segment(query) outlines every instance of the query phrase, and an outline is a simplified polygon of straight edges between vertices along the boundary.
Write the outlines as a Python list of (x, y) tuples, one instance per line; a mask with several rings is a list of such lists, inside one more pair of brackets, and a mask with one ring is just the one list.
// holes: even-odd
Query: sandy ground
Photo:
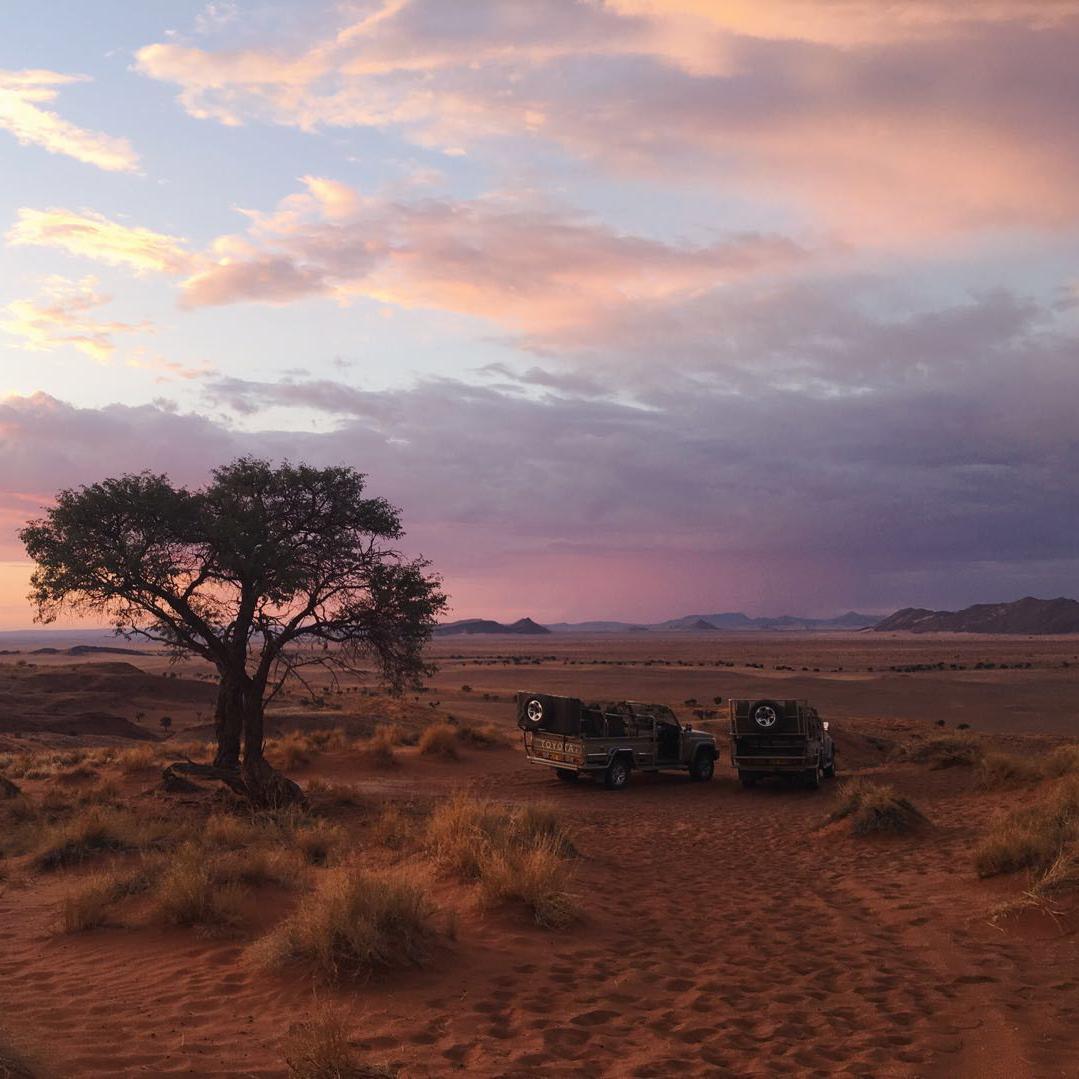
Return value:
[[(445, 900), (460, 909), (459, 934), (426, 968), (344, 991), (313, 985), (307, 977), (267, 975), (241, 961), (246, 940), (207, 938), (189, 930), (107, 929), (67, 937), (56, 933), (56, 906), (78, 871), (0, 885), (0, 1013), (8, 1027), (50, 1052), (63, 1076), (285, 1075), (280, 1036), (320, 1000), (345, 1008), (356, 1047), (370, 1060), (392, 1062), (404, 1075), (565, 1076), (775, 1075), (1066, 1076), (1079, 1074), (1079, 949), (1073, 920), (1031, 915), (996, 927), (987, 910), (1023, 889), (1020, 879), (977, 880), (970, 853), (994, 813), (1020, 802), (1023, 792), (979, 793), (968, 771), (888, 763), (872, 740), (899, 741), (963, 721), (1013, 749), (1079, 737), (1079, 639), (717, 637), (445, 639), (433, 648), (442, 669), (416, 708), (497, 722), (514, 735), (511, 693), (518, 688), (666, 701), (688, 719), (687, 698), (711, 709), (714, 696), (807, 696), (831, 719), (844, 747), (843, 770), (892, 783), (927, 813), (933, 827), (918, 837), (854, 839), (842, 824), (820, 827), (835, 793), (767, 786), (744, 792), (724, 766), (711, 784), (695, 785), (683, 776), (638, 777), (624, 793), (589, 784), (566, 786), (510, 748), (466, 751), (459, 762), (433, 761), (403, 749), (402, 767), (387, 776), (351, 752), (320, 753), (294, 776), (351, 783), (373, 799), (439, 798), (463, 788), (505, 802), (556, 805), (578, 846), (575, 888), (586, 918), (569, 930), (543, 931), (513, 910), (482, 910), (449, 887)], [(97, 695), (83, 711), (114, 713), (153, 732), (161, 714), (170, 714), (180, 734), (204, 729), (211, 688), (192, 663), (167, 680), (163, 657), (114, 657), (150, 673), (126, 698), (96, 665), (111, 657), (80, 659)], [(77, 713), (69, 656), (21, 657), (37, 666), (12, 670), (18, 656), (0, 664), (0, 691), (41, 717)], [(314, 713), (314, 722), (364, 726), (347, 692)], [(942, 662), (968, 668), (903, 674), (881, 668)], [(103, 740), (48, 732), (35, 738), (48, 744)], [(277, 917), (290, 901), (269, 895), (264, 917)], [(303, 702), (297, 696), (279, 709), (292, 723)], [(357, 809), (358, 860), (383, 856), (364, 848)], [(153, 776), (123, 780), (135, 797)]]

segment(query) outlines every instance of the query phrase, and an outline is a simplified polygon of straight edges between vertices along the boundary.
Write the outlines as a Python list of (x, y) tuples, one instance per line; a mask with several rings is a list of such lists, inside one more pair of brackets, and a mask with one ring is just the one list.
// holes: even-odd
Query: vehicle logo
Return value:
[(532, 723), (536, 723), (540, 722), (543, 716), (543, 708), (542, 703), (538, 700), (532, 699), (527, 706), (527, 717)]
[(762, 728), (768, 729), (774, 726), (778, 720), (778, 716), (775, 709), (768, 705), (762, 705), (755, 710), (754, 715), (754, 719), (757, 725)]

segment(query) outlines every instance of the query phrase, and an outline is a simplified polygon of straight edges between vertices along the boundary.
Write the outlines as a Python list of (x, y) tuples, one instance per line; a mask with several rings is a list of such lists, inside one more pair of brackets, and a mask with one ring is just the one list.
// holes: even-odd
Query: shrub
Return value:
[(290, 1075), (302, 1079), (393, 1079), (398, 1073), (389, 1067), (363, 1063), (358, 1060), (349, 1041), (344, 1021), (338, 1013), (325, 1009), (319, 1015), (290, 1026), (283, 1045), (283, 1052)]
[(456, 728), (458, 740), (464, 744), (482, 748), (487, 748), (507, 745), (507, 739), (499, 728), (490, 722), (482, 725), (462, 724)]
[(246, 891), (236, 880), (220, 881), (201, 848), (190, 842), (179, 849), (161, 874), (154, 891), (150, 918), (168, 925), (238, 928), (245, 921)]
[(415, 874), (401, 871), (368, 872), (360, 870), (338, 870), (324, 880), (317, 891), (304, 897), (294, 913), (252, 948), (255, 960), (274, 968), (296, 960), (309, 960), (318, 975), (327, 980), (369, 979), (394, 968), (424, 965), (438, 934), (433, 923), (434, 911), (425, 886)]
[(177, 825), (171, 825), (159, 818), (143, 818), (130, 811), (112, 807), (91, 807), (87, 812), (52, 828), (46, 835), (43, 846), (34, 858), (34, 866), (44, 872), (81, 863), (102, 853), (140, 850), (159, 844), (177, 829)]
[(442, 868), (464, 880), (478, 882), (487, 900), (494, 902), (518, 900), (531, 912), (537, 924), (547, 927), (567, 926), (576, 916), (576, 909), (569, 892), (570, 872), (563, 859), (576, 852), (556, 817), (547, 807), (533, 805), (509, 808), (461, 797), (440, 805), (431, 816), (427, 832), (427, 844)]
[(447, 723), (433, 725), (425, 729), (419, 739), (419, 752), (424, 755), (435, 756), (450, 760), (455, 760), (459, 758), (457, 729), (454, 725)]
[(852, 835), (861, 836), (875, 833), (900, 834), (912, 831), (928, 823), (924, 815), (906, 798), (898, 795), (892, 787), (856, 779), (845, 784), (839, 791), (840, 802), (828, 817), (828, 822), (850, 818)]
[(271, 757), (276, 766), (284, 770), (292, 770), (310, 763), (311, 742), (302, 734), (295, 730), (269, 742), (266, 747), (267, 756)]
[(1035, 783), (1041, 780), (1043, 773), (1042, 763), (1031, 759), (998, 752), (992, 751), (985, 753), (977, 763), (976, 774), (976, 784), (979, 789), (990, 790)]
[(912, 744), (901, 751), (899, 757), (904, 760), (919, 763), (925, 763), (932, 769), (937, 770), (952, 767), (970, 767), (976, 765), (983, 755), (982, 745), (975, 737), (968, 735), (940, 735)]
[(1044, 875), (1060, 856), (1079, 842), (1079, 777), (1068, 776), (1060, 783), (1030, 803), (995, 819), (986, 835), (975, 851), (975, 867), (979, 876), (984, 877), (1030, 868), (1038, 877)]
[(123, 773), (131, 774), (152, 769), (157, 763), (158, 759), (154, 748), (148, 745), (141, 745), (123, 750), (116, 755), (115, 760)]
[(481, 887), (486, 898), (492, 902), (520, 901), (532, 915), (537, 925), (546, 928), (564, 928), (578, 919), (579, 911), (569, 892), (570, 874), (555, 841), (548, 839), (541, 840), (521, 851), (490, 849), (484, 855), (480, 872)]
[(82, 888), (65, 896), (61, 905), (61, 923), (64, 933), (74, 933), (96, 928), (106, 923), (115, 903), (111, 881), (106, 877), (96, 877), (87, 882)]
[(1079, 772), (1079, 744), (1072, 743), (1058, 746), (1048, 754), (1043, 763), (1043, 770), (1046, 776), (1053, 778), (1059, 778), (1065, 775)]
[(394, 733), (385, 727), (379, 726), (360, 752), (374, 766), (378, 768), (387, 769), (398, 767), (399, 763), (394, 751)]

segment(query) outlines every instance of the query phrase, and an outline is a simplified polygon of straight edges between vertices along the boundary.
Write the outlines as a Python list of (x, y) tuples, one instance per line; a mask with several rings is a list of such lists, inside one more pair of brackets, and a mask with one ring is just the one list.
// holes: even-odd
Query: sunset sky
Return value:
[(125, 0), (6, 4), (0, 58), (0, 629), (30, 625), (25, 557), (14, 532), (61, 488), (144, 467), (199, 485), (211, 466), (243, 453), (353, 465), (404, 512), (408, 552), (425, 554), (445, 576), (456, 616), (653, 619), (723, 610), (827, 614), (1079, 594), (1079, 0), (594, 0), (384, 0), (138, 4)]

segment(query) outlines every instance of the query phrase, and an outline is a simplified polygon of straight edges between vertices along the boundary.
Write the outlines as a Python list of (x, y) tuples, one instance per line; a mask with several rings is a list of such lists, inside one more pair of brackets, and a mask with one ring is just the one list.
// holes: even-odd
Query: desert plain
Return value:
[[(1046, 881), (1046, 863), (1013, 866), (1002, 854), (1034, 806), (1070, 804), (1079, 731), (1079, 638), (715, 633), (436, 638), (428, 651), (439, 668), (422, 691), (390, 699), (369, 678), (289, 687), (269, 708), (270, 758), (308, 792), (309, 808), (283, 819), (252, 813), (224, 789), (165, 790), (160, 775), (170, 760), (207, 757), (215, 692), (210, 668), (119, 640), (132, 654), (67, 651), (81, 638), (6, 638), (0, 658), (0, 774), (19, 790), (0, 803), (0, 1075), (105, 1076), (586, 1076), (809, 1075), (965, 1077), (1079, 1074), (1079, 956), (1073, 821), (1061, 821), (1056, 876)], [(722, 748), (714, 781), (694, 784), (684, 775), (635, 776), (626, 791), (563, 782), (523, 758), (512, 699), (518, 690), (669, 703), (681, 719), (717, 733)], [(806, 697), (831, 722), (841, 774), (818, 792), (774, 782), (743, 790), (727, 760), (725, 701), (728, 697)], [(312, 946), (312, 899), (357, 876), (407, 887), (411, 921), (384, 925), (366, 960), (344, 963)], [(863, 830), (839, 811), (854, 784), (883, 786), (921, 816), (899, 832)]]

